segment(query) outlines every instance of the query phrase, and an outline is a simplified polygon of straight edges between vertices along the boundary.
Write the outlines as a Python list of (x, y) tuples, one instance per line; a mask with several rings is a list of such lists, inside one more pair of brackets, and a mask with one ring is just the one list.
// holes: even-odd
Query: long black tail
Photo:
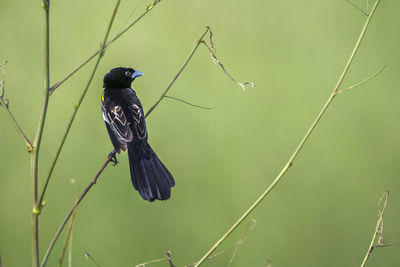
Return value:
[(130, 169), (131, 177), (134, 188), (139, 192), (142, 198), (151, 202), (156, 199), (161, 200), (169, 199), (171, 194), (171, 189), (175, 184), (174, 180), (171, 174), (157, 156), (150, 146), (149, 144), (138, 147), (128, 146), (128, 150)]

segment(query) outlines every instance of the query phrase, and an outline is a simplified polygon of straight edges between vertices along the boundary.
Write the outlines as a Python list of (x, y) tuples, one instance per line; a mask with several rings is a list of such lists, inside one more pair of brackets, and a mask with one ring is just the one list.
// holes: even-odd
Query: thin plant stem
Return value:
[[(148, 6), (144, 12), (140, 15), (132, 22), (121, 31), (115, 35), (112, 39), (105, 43), (104, 48), (105, 49), (118, 39), (120, 37), (124, 34), (133, 26), (138, 22), (153, 9), (154, 6), (160, 2), (160, 0), (154, 0), (152, 4)], [(50, 89), (50, 95), (62, 84), (72, 76), (84, 66), (88, 63), (100, 53), (101, 53), (101, 47), (94, 52), (80, 64), (63, 78), (59, 81), (54, 84)]]
[(91, 181), (80, 195), (75, 201), (73, 205), (62, 222), (61, 223), (50, 244), (45, 254), (41, 264), (41, 267), (45, 266), (54, 246), (60, 235), (62, 231), (66, 225), (79, 204), (89, 191), (96, 183), (100, 175), (112, 159), (114, 155), (115, 154), (110, 154), (106, 160)]
[(166, 261), (168, 259), (165, 256), (164, 257), (157, 259), (153, 260), (143, 263), (135, 265), (135, 267), (145, 267), (145, 266), (153, 263), (157, 263), (162, 261)]
[(38, 218), (38, 214), (35, 209), (37, 201), (38, 195), (37, 182), (38, 184), (38, 173), (39, 151), (43, 133), (47, 110), (49, 97), (50, 76), (49, 59), (49, 14), (50, 0), (43, 0), (42, 4), (43, 6), (45, 18), (44, 31), (44, 78), (44, 82), (42, 102), (39, 120), (37, 129), (35, 137), (33, 144), (33, 149), (30, 150), (31, 160), (31, 177), (32, 199), (32, 266), (39, 266), (39, 232), (38, 226), (39, 222)]
[(68, 256), (68, 266), (71, 267), (72, 267), (72, 252), (73, 236), (73, 228), (71, 231), (71, 235), (69, 241)]
[(278, 175), (268, 187), (257, 199), (228, 230), (206, 253), (196, 264), (195, 267), (200, 266), (212, 253), (247, 217), (275, 187), (279, 183), (286, 172), (292, 166), (293, 162), (309, 137), (328, 108), (330, 104), (337, 94), (340, 86), (359, 47), (362, 40), (365, 34), (366, 30), (375, 11), (380, 1), (381, 0), (377, 0), (370, 13), (363, 27), (358, 39), (350, 56), (333, 90), (328, 99), (306, 133), (302, 140), (300, 142), (286, 164)]
[(215, 52), (215, 48), (212, 41), (212, 37), (213, 35), (211, 29), (210, 30), (210, 46), (204, 41), (202, 42), (207, 48), (210, 51), (213, 61), (219, 65), (227, 77), (228, 77), (235, 83), (241, 87), (244, 92), (246, 90), (245, 85), (250, 85), (251, 87), (255, 87), (255, 85), (253, 82), (249, 81), (244, 82), (240, 82), (234, 78), (233, 77), (226, 69), (224, 65), (222, 63), (217, 57)]
[(204, 36), (208, 33), (209, 29), (209, 27), (207, 27), (206, 31), (203, 33), (192, 50), (188, 57), (178, 72), (174, 77), (173, 79), (161, 95), (159, 99), (154, 103), (146, 113), (145, 116), (146, 119), (151, 113), (158, 105), (163, 99), (172, 86), (179, 77), (189, 62), (200, 45), (203, 41)]
[(171, 254), (173, 253), (171, 251), (167, 251), (165, 254), (165, 256), (166, 256), (169, 263), (170, 267), (175, 267), (174, 263), (173, 265)]
[[(79, 199), (75, 202), (73, 206), (67, 214), (63, 221), (61, 223), (50, 244), (42, 261), (41, 267), (45, 266), (49, 256), (55, 244), (61, 233), (71, 216), (74, 209), (78, 206), (81, 201), (96, 182), (101, 173), (111, 160), (114, 154), (110, 154), (106, 161), (93, 179), (89, 184), (81, 195)], [(196, 50), (201, 43), (203, 38), (209, 30), (208, 26), (205, 32), (204, 32), (189, 56), (182, 67), (175, 76), (173, 80), (168, 86), (164, 92), (162, 97), (154, 104), (150, 112), (155, 108), (165, 95), (182, 72), (190, 60)], [(44, 195), (42, 191), (41, 199), (38, 203), (38, 208), (40, 203), (41, 203)], [(46, 179), (45, 187), (47, 187), (48, 179)], [(154, 1), (158, 3), (160, 1)], [(150, 113), (148, 111), (147, 115)], [(52, 161), (56, 162), (57, 160)]]
[(0, 98), (3, 98), (4, 97), (5, 83), (5, 67), (7, 63), (7, 60), (6, 60), (1, 64), (0, 65), (2, 67), (2, 71), (0, 83), (0, 90), (1, 88), (0, 94)]
[[(212, 259), (225, 253), (235, 248), (235, 250), (234, 255), (237, 251), (239, 246), (243, 244), (249, 231), (253, 230), (256, 225), (256, 222), (253, 218), (249, 223), (245, 231), (240, 238), (240, 239), (233, 243), (232, 245), (225, 249), (214, 254), (209, 256), (208, 259)], [(145, 266), (150, 264), (168, 260), (171, 265), (172, 261), (171, 256), (172, 252), (171, 251), (167, 251), (164, 257), (139, 264), (135, 265), (135, 267), (145, 267)], [(196, 263), (192, 263), (192, 264), (185, 265), (185, 267), (191, 267)], [(230, 265), (233, 260), (232, 256), (230, 263)]]
[(95, 258), (91, 256), (88, 252), (84, 252), (84, 254), (86, 258), (86, 259), (90, 259), (92, 262), (96, 264), (96, 266), (101, 267), (101, 265), (94, 259)]
[[(231, 261), (233, 261), (234, 256), (236, 253), (239, 246), (243, 244), (249, 231), (253, 230), (256, 225), (256, 221), (255, 219), (251, 219), (249, 223), (246, 230), (245, 231), (242, 235), (239, 240), (238, 240), (229, 247), (212, 255), (211, 255), (206, 259), (212, 259), (220, 255), (224, 254), (234, 248), (235, 248), (235, 250), (233, 256), (232, 256), (229, 264), (231, 264)], [(191, 267), (195, 265), (197, 263), (191, 263), (193, 264), (185, 265), (185, 267)]]
[(229, 264), (228, 262), (228, 267), (230, 267), (231, 266), (239, 248), (244, 242), (249, 231), (250, 231), (254, 228), (256, 224), (256, 220), (255, 219), (251, 219), (249, 223), (246, 230), (239, 240), (235, 243), (235, 248), (230, 259)]
[(166, 95), (163, 97), (175, 100), (188, 105), (194, 107), (202, 109), (206, 109), (209, 110), (214, 108), (210, 107), (206, 107), (194, 104), (176, 97)]
[[(61, 254), (58, 265), (60, 267), (62, 266), (62, 264), (65, 254), (68, 245), (72, 246), (72, 243), (69, 241), (72, 241), (72, 233), (74, 225), (76, 214), (76, 208), (75, 208), (72, 213), (71, 220), (69, 224), (64, 242)], [(78, 199), (79, 196), (78, 195), (76, 199)]]
[[(255, 87), (255, 83), (248, 81), (243, 83), (238, 81), (231, 76), (227, 71), (222, 63), (218, 59), (215, 53), (215, 49), (212, 38), (213, 34), (210, 27), (208, 25), (205, 32), (201, 36), (194, 47), (182, 66), (178, 72), (156, 102), (150, 108), (145, 115), (146, 119), (151, 113), (165, 97), (169, 97), (169, 98), (177, 100), (190, 105), (199, 107), (200, 106), (190, 104), (185, 101), (171, 97), (166, 95), (172, 86), (181, 74), (188, 64), (200, 45), (201, 44), (205, 45), (211, 53), (212, 58), (215, 63), (219, 64), (225, 74), (234, 82), (238, 85), (245, 91), (245, 85), (249, 85)], [(203, 39), (208, 32), (210, 36), (210, 47)]]
[(370, 14), (368, 15), (360, 34), (351, 54), (341, 75), (334, 89), (334, 93), (336, 94), (345, 76), (348, 72), (348, 70), (356, 53), (358, 50), (361, 40), (362, 40), (369, 25), (370, 20), (371, 20), (380, 1), (381, 0), (376, 0), (376, 1), (372, 9)]
[(376, 77), (381, 73), (382, 73), (386, 66), (383, 66), (379, 71), (367, 78), (351, 86), (341, 90), (338, 90), (337, 94), (340, 94), (353, 89), (362, 85), (368, 82)]
[(200, 266), (223, 241), (231, 234), (258, 205), (279, 182), (286, 172), (292, 165), (294, 160), (301, 149), (307, 140), (313, 130), (325, 112), (335, 96), (336, 95), (332, 93), (315, 120), (314, 121), (292, 155), (287, 163), (278, 175), (263, 193), (259, 197), (242, 215), (223, 236), (218, 240), (200, 260), (194, 265), (195, 267)]
[[(378, 239), (378, 245), (376, 246), (383, 246), (382, 241), (379, 241), (379, 238), (382, 238), (383, 220), (383, 218), (387, 203), (388, 199), (389, 193), (387, 190), (381, 197), (378, 202), (378, 220), (376, 226), (375, 231), (371, 240), (369, 247), (361, 265), (361, 267), (364, 267), (375, 246), (374, 245), (376, 242), (377, 237)], [(385, 201), (384, 202), (381, 209), (381, 203), (383, 199)]]
[(347, 2), (362, 13), (366, 16), (368, 16), (368, 3), (367, 6), (367, 12), (366, 12), (361, 8), (351, 1), (347, 0), (344, 0)]
[(7, 64), (7, 60), (0, 64), (0, 66), (3, 68), (1, 78), (0, 85), (1, 89), (0, 94), (0, 106), (4, 107), (5, 110), (10, 120), (16, 129), (17, 131), (24, 141), (28, 149), (28, 151), (32, 151), (33, 146), (31, 142), (23, 131), (19, 124), (9, 109), (9, 105), (8, 101), (4, 98), (5, 90), (5, 77), (4, 79), (5, 73), (5, 65)]
[(43, 189), (39, 199), (36, 203), (36, 210), (40, 213), (41, 208), (43, 199), (45, 194), (52, 174), (64, 144), (66, 140), (68, 135), (77, 113), (84, 99), (92, 81), (95, 74), (99, 65), (101, 59), (105, 51), (106, 47), (106, 43), (113, 23), (118, 9), (120, 4), (120, 0), (118, 0), (114, 8), (112, 16), (110, 21), (103, 41), (100, 49), (100, 53), (91, 74), (86, 86), (83, 91), (79, 99), (77, 104), (74, 106), (74, 110), (71, 118), (68, 123), (67, 128), (62, 138), (62, 140), (57, 150), (56, 155), (52, 162), (48, 175), (47, 175)]
[(240, 243), (237, 243), (230, 259), (229, 264), (228, 262), (228, 267), (229, 267), (231, 266), (236, 255), (240, 245)]
[(0, 97), (0, 105), (3, 107), (7, 114), (10, 120), (16, 129), (17, 131), (24, 141), (28, 149), (28, 151), (31, 151), (33, 149), (33, 145), (26, 135), (23, 131), (19, 124), (9, 109), (9, 108), (6, 102), (3, 98)]

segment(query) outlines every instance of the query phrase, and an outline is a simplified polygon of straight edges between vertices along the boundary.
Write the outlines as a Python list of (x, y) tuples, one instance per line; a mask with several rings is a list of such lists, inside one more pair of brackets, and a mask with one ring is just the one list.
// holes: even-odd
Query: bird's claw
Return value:
[(116, 156), (116, 151), (115, 149), (109, 153), (108, 157), (111, 157), (110, 161), (113, 163), (113, 166), (117, 165), (118, 163)]

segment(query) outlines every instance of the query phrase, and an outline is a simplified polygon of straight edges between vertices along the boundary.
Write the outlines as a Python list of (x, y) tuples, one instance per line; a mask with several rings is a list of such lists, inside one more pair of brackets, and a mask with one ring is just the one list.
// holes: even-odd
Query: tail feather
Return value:
[(159, 159), (158, 162), (158, 163), (161, 167), (164, 172), (165, 176), (167, 177), (167, 181), (171, 188), (172, 187), (175, 185), (175, 181), (174, 181), (173, 177), (169, 171), (165, 166)]
[(173, 177), (148, 144), (139, 149), (136, 147), (128, 147), (128, 151), (132, 183), (134, 187), (140, 194), (142, 198), (151, 202), (156, 199), (163, 200), (169, 199), (171, 194), (171, 189), (175, 184)]
[[(135, 170), (135, 177), (146, 177), (146, 179), (137, 179), (141, 185), (141, 190), (139, 190), (139, 191), (144, 199), (149, 200), (153, 199), (154, 197), (152, 193), (156, 188), (156, 184), (154, 183), (154, 179), (151, 174), (146, 171), (147, 167), (146, 168), (145, 163), (146, 161), (142, 160), (136, 161), (136, 165), (138, 166), (134, 166)], [(143, 195), (142, 193), (141, 191), (143, 191)]]
[(158, 158), (154, 160), (145, 161), (146, 165), (146, 169), (149, 175), (148, 174), (148, 178), (151, 182), (152, 179), (154, 181), (156, 185), (155, 189), (152, 188), (152, 193), (157, 193), (157, 195), (156, 199), (160, 199), (164, 197), (167, 200), (170, 196), (170, 187), (165, 178), (159, 179), (156, 177), (163, 177), (163, 174), (159, 174), (160, 170), (157, 166), (157, 162)]

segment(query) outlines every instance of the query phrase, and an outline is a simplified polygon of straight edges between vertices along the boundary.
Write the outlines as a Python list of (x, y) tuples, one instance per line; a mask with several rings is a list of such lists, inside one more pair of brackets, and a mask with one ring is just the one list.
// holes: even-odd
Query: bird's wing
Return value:
[(102, 102), (102, 110), (103, 118), (106, 123), (107, 128), (112, 142), (114, 146), (118, 151), (118, 147), (119, 148), (125, 151), (127, 147), (127, 143), (131, 142), (133, 140), (133, 136), (132, 131), (129, 126), (129, 123), (121, 106), (117, 105), (111, 105), (107, 107)]
[(143, 110), (140, 105), (134, 104), (129, 107), (129, 108), (132, 112), (135, 123), (135, 126), (138, 138), (144, 141), (147, 141), (147, 132)]

